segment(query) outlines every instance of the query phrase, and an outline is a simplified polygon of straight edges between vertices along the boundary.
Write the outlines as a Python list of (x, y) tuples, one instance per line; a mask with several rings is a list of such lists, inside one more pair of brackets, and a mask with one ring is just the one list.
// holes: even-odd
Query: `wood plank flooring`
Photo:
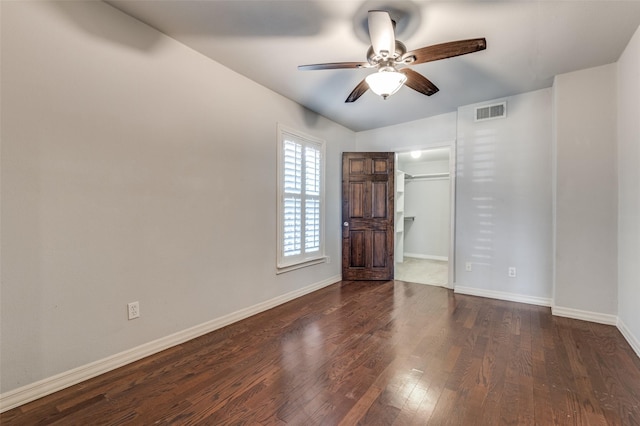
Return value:
[(123, 424), (294, 425), (640, 425), (640, 361), (615, 327), (551, 316), (549, 308), (454, 294), (446, 289), (399, 281), (339, 283), (101, 376), (2, 414), (1, 425), (119, 425)]

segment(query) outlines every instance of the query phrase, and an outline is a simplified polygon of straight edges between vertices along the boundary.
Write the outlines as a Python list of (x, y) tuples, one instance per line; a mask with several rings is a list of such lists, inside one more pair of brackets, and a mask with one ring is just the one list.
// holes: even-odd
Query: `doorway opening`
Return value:
[(453, 144), (445, 146), (396, 153), (395, 239), (395, 279), (410, 282), (453, 288), (454, 278), (453, 274), (454, 268), (454, 242), (455, 158)]

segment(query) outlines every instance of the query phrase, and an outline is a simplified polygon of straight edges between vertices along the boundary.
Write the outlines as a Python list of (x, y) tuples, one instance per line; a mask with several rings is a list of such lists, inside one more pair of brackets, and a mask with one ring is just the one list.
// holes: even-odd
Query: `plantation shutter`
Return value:
[(278, 262), (278, 266), (284, 266), (308, 261), (323, 256), (322, 226), (323, 178), (323, 146), (322, 142), (311, 141), (289, 132), (282, 132), (280, 140), (281, 146), (280, 170), (281, 176), (280, 188), (281, 192), (280, 221), (281, 236), (279, 235), (281, 245)]

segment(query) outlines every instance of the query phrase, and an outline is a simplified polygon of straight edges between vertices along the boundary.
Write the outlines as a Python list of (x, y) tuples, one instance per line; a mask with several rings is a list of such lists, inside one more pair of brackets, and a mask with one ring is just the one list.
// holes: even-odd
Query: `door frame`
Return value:
[[(418, 150), (423, 151), (434, 149), (438, 149), (449, 148), (449, 165), (450, 219), (448, 265), (448, 282), (446, 288), (455, 289), (455, 247), (456, 225), (456, 175), (457, 169), (456, 140), (451, 142), (418, 147), (416, 146), (408, 148), (404, 147), (394, 151), (396, 154), (409, 152)], [(396, 236), (394, 232), (394, 248)]]

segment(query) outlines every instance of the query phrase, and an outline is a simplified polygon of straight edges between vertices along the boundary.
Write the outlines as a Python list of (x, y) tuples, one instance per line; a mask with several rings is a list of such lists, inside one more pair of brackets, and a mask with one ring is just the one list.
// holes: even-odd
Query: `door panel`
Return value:
[(364, 183), (360, 182), (358, 183), (351, 183), (350, 186), (349, 209), (351, 218), (364, 218), (365, 192), (365, 187)]
[(363, 159), (351, 159), (349, 162), (349, 168), (350, 174), (362, 174), (364, 173), (365, 165), (365, 160)]
[(388, 196), (387, 189), (388, 182), (373, 182), (372, 185), (373, 188), (372, 193), (372, 217), (377, 218), (387, 218), (387, 200)]
[(365, 233), (361, 231), (353, 231), (350, 235), (351, 240), (353, 242), (350, 247), (351, 252), (350, 257), (350, 267), (363, 268), (365, 267)]
[(387, 236), (386, 232), (382, 231), (375, 231), (373, 234), (373, 268), (385, 268), (387, 265), (387, 261), (388, 259), (386, 253), (387, 240)]
[[(373, 173), (376, 174), (388, 174), (389, 172), (389, 162), (385, 159), (386, 160), (376, 159), (372, 159), (373, 163)], [(393, 161), (391, 164), (392, 168), (393, 166)]]
[(394, 266), (393, 254), (394, 234), (394, 153), (343, 153), (343, 250), (342, 267), (344, 280), (393, 280)]

